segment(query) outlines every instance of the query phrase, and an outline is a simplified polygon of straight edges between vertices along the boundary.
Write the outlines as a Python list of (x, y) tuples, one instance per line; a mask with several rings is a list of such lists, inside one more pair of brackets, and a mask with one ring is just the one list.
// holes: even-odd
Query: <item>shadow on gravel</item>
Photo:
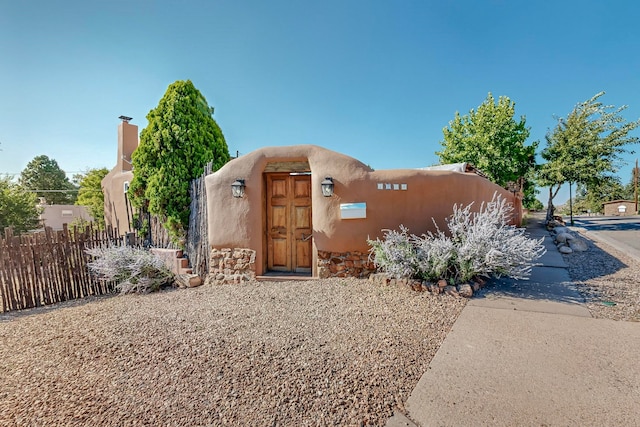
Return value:
[(48, 305), (45, 305), (37, 307), (19, 310), (0, 312), (0, 322), (10, 321), (18, 318), (37, 315), (67, 308), (81, 306), (98, 301), (115, 297), (120, 294), (114, 293), (112, 294), (108, 294), (96, 296), (89, 296), (82, 298), (63, 301)]
[(581, 235), (588, 243), (589, 249), (585, 252), (574, 252), (563, 257), (568, 266), (568, 270), (571, 278), (574, 282), (586, 281), (592, 279), (601, 277), (611, 275), (628, 266), (618, 258), (597, 246), (588, 236)]

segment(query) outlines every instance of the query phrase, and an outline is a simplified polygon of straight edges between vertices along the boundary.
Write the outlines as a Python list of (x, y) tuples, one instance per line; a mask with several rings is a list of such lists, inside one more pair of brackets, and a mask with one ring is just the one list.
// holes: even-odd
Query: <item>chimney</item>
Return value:
[(118, 127), (118, 154), (117, 163), (119, 171), (132, 171), (131, 155), (138, 146), (138, 127), (128, 123), (133, 118), (125, 116), (120, 116), (121, 122)]

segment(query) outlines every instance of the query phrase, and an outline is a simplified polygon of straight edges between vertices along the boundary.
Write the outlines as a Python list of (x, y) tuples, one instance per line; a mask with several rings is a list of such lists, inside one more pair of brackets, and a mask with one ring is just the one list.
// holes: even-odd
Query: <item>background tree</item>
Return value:
[(522, 115), (519, 121), (514, 120), (515, 103), (505, 96), (500, 96), (497, 103), (490, 92), (486, 100), (475, 110), (471, 110), (468, 115), (462, 116), (457, 112), (447, 128), (443, 128), (444, 140), (440, 142), (444, 149), (437, 153), (441, 163), (450, 163), (469, 162), (486, 174), (489, 179), (504, 188), (511, 182), (518, 183), (525, 196), (523, 203), (525, 207), (530, 207), (534, 203), (536, 190), (533, 182), (535, 166), (535, 152), (538, 144), (537, 140), (527, 147), (525, 143), (530, 134), (530, 128), (526, 127), (526, 119)]
[(170, 85), (156, 108), (151, 110), (147, 116), (149, 124), (141, 133), (139, 146), (133, 154), (134, 177), (128, 189), (133, 205), (160, 217), (173, 242), (181, 246), (184, 244), (190, 209), (189, 187), (190, 181), (201, 174), (206, 163), (213, 160), (213, 169), (217, 170), (229, 160), (228, 148), (221, 130), (213, 118), (213, 109), (190, 81), (177, 81)]
[(600, 186), (606, 185), (622, 163), (621, 155), (627, 152), (626, 146), (639, 142), (638, 137), (630, 136), (630, 132), (640, 125), (640, 120), (628, 122), (619, 114), (628, 107), (624, 106), (618, 108), (608, 105), (604, 105), (598, 100), (605, 92), (600, 92), (588, 100), (576, 105), (566, 118), (559, 118), (556, 127), (546, 135), (547, 146), (541, 154), (546, 163), (541, 165), (538, 175), (540, 185), (549, 187), (549, 199), (547, 207), (547, 220), (551, 219), (554, 212), (553, 200), (563, 184), (583, 184), (587, 191), (595, 191)]
[(108, 174), (108, 169), (104, 168), (98, 169), (88, 169), (85, 173), (74, 176), (74, 180), (79, 187), (76, 205), (86, 206), (93, 219), (95, 224), (101, 229), (105, 227), (104, 212), (104, 195), (101, 184), (102, 179)]
[(13, 182), (7, 177), (0, 177), (0, 233), (4, 233), (4, 227), (14, 227), (14, 232), (19, 233), (38, 228), (40, 211), (37, 205), (38, 201), (37, 196), (33, 193), (26, 192), (24, 188)]
[[(629, 183), (624, 187), (624, 199), (633, 200), (635, 201), (636, 193), (636, 184), (640, 186), (640, 168), (635, 166), (633, 167)], [(640, 188), (637, 190), (640, 191)]]
[(533, 211), (540, 211), (544, 209), (544, 207), (543, 203), (539, 200), (534, 198), (535, 199), (531, 202), (530, 203), (528, 208), (532, 210)]
[(77, 197), (76, 192), (77, 188), (70, 182), (65, 173), (59, 166), (56, 160), (52, 159), (45, 155), (40, 155), (30, 161), (20, 175), (19, 183), (27, 190), (38, 190), (35, 195), (46, 198), (47, 204), (73, 204)]
[[(573, 212), (577, 212), (582, 213), (586, 212), (597, 213), (603, 213), (604, 208), (602, 203), (615, 200), (627, 199), (625, 189), (618, 177), (612, 176), (604, 179), (593, 185), (589, 188), (583, 184), (577, 184), (576, 190), (572, 205)], [(568, 205), (566, 213), (571, 214), (570, 210)]]

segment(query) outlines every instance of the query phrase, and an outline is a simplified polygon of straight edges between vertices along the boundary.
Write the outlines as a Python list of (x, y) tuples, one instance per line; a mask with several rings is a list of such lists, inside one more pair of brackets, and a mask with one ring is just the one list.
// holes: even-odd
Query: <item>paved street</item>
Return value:
[(623, 252), (640, 260), (640, 215), (619, 217), (617, 216), (574, 216), (574, 227), (585, 229), (586, 236), (606, 243)]

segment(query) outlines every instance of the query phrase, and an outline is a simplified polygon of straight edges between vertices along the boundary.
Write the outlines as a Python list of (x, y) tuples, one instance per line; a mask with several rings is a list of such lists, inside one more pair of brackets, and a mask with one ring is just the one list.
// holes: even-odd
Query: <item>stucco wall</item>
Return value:
[(138, 127), (127, 122), (121, 122), (118, 127), (118, 138), (116, 166), (102, 179), (102, 185), (105, 201), (105, 222), (107, 226), (116, 227), (121, 235), (122, 234), (133, 231), (132, 216), (132, 209), (126, 197), (124, 190), (124, 186), (125, 182), (131, 182), (133, 175), (131, 164), (131, 155), (138, 145)]
[(93, 220), (86, 207), (77, 205), (42, 205), (43, 210), (40, 216), (40, 220), (43, 227), (50, 227), (54, 230), (63, 230), (63, 224), (70, 225), (74, 220), (81, 219), (88, 222)]
[(104, 195), (105, 207), (104, 216), (105, 214), (105, 223), (107, 226), (116, 227), (121, 235), (122, 234), (133, 231), (133, 227), (131, 215), (132, 209), (128, 201), (124, 192), (124, 186), (125, 182), (130, 182), (133, 178), (133, 172), (129, 171), (124, 172), (114, 169), (103, 178), (102, 185)]
[[(205, 178), (208, 200), (209, 244), (214, 248), (249, 248), (256, 251), (256, 274), (263, 274), (265, 263), (265, 211), (266, 199), (263, 173), (268, 164), (279, 162), (308, 162), (311, 170), (314, 265), (313, 275), (317, 275), (317, 251), (344, 252), (368, 252), (367, 238), (381, 237), (383, 229), (393, 229), (403, 224), (416, 234), (434, 230), (432, 216), (441, 228), (445, 226), (444, 219), (452, 213), (453, 205), (475, 202), (476, 210), (483, 200), (488, 202), (496, 191), (510, 201), (514, 201), (514, 195), (478, 175), (448, 171), (402, 170), (386, 170), (374, 171), (356, 159), (317, 146), (302, 145), (287, 147), (266, 147), (231, 161), (218, 171)], [(340, 219), (340, 203), (366, 203), (366, 219)], [(237, 178), (246, 179), (245, 198), (232, 198), (231, 183)], [(334, 197), (322, 197), (321, 182), (327, 176), (331, 176), (335, 185)], [(406, 184), (406, 190), (378, 190), (378, 184)], [(518, 210), (521, 203), (517, 200)]]

